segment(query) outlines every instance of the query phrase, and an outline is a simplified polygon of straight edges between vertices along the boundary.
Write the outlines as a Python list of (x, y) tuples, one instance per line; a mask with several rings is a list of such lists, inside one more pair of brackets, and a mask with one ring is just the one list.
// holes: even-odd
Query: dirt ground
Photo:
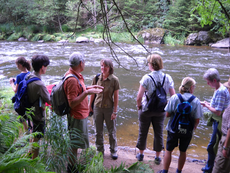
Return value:
[[(104, 163), (104, 167), (109, 168), (107, 169), (111, 168), (111, 166), (115, 167), (116, 166), (118, 167), (121, 163), (125, 163), (126, 167), (128, 167), (132, 165), (133, 163), (137, 162), (136, 155), (138, 153), (138, 149), (135, 150), (134, 148), (124, 147), (119, 146), (118, 149), (118, 159), (116, 160), (112, 160), (110, 156), (109, 147), (107, 146), (105, 146)], [(197, 160), (192, 160), (187, 159), (184, 167), (182, 172), (185, 173), (197, 173), (202, 172), (201, 169), (201, 168), (205, 166), (205, 164), (203, 161)], [(147, 150), (149, 151), (145, 151), (144, 155), (144, 159), (143, 162), (150, 165), (150, 166), (154, 171), (154, 173), (156, 173), (163, 168), (163, 156), (161, 157), (162, 159), (162, 163), (159, 165), (154, 164), (155, 152), (151, 151)], [(172, 157), (172, 161), (169, 169), (169, 173), (175, 173), (177, 168), (177, 163), (178, 159), (176, 157)]]

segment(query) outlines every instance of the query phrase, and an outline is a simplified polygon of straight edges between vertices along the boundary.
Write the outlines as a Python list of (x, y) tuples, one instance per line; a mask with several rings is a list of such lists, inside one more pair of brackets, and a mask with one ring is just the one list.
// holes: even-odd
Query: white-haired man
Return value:
[(76, 76), (79, 80), (78, 81), (75, 77), (71, 77), (66, 80), (64, 84), (64, 88), (70, 108), (70, 112), (67, 116), (68, 120), (68, 127), (70, 135), (71, 145), (71, 149), (72, 153), (69, 157), (69, 162), (67, 168), (67, 172), (70, 173), (74, 172), (78, 172), (76, 164), (77, 152), (78, 148), (85, 149), (89, 147), (88, 130), (87, 122), (89, 113), (88, 104), (88, 99), (87, 95), (96, 94), (102, 92), (103, 87), (96, 85), (86, 87), (84, 83), (84, 79), (81, 73), (85, 69), (85, 64), (84, 55), (79, 52), (75, 52), (70, 55), (69, 59), (70, 67), (68, 71), (66, 72), (65, 76), (72, 74)]

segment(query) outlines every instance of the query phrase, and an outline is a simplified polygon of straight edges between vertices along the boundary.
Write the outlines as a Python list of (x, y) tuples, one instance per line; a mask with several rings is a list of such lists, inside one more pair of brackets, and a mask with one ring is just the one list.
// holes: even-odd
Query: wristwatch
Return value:
[(117, 112), (113, 112), (113, 114), (117, 115)]
[(225, 150), (228, 150), (230, 148), (223, 146), (224, 151)]

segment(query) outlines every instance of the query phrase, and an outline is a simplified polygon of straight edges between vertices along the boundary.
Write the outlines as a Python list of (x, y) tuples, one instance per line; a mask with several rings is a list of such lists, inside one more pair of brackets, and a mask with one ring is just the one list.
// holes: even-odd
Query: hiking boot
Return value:
[(169, 172), (165, 170), (161, 170), (156, 173), (167, 173)]
[(154, 161), (156, 165), (159, 165), (161, 162), (161, 158), (159, 157), (155, 157), (155, 160)]
[(137, 160), (139, 161), (143, 161), (144, 155), (145, 154), (140, 154), (140, 153), (136, 155)]
[(200, 170), (204, 172), (202, 173), (210, 173), (212, 172), (205, 167), (204, 167)]
[(112, 153), (110, 155), (113, 160), (115, 160), (119, 157), (118, 156), (116, 152)]

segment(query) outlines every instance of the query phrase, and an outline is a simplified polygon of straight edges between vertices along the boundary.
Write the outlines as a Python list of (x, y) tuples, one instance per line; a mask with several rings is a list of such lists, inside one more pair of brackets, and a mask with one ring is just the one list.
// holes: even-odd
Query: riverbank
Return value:
[[(127, 146), (119, 146), (118, 149), (118, 159), (116, 160), (112, 160), (110, 156), (109, 147), (109, 145), (105, 145), (104, 163), (103, 164), (106, 169), (111, 169), (111, 167), (118, 167), (123, 163), (125, 163), (127, 169), (129, 167), (136, 162), (137, 162), (136, 155), (138, 153), (138, 149), (137, 148), (135, 152), (135, 148), (131, 148)], [(202, 160), (195, 160), (187, 159), (183, 169), (183, 173), (194, 173), (201, 172), (201, 168), (205, 166), (205, 162)], [(148, 150), (143, 154), (145, 155), (144, 158), (143, 163), (146, 164), (147, 164), (153, 169), (154, 173), (156, 173), (160, 170), (163, 169), (163, 160), (162, 163), (159, 165), (154, 164), (155, 152)], [(172, 157), (172, 161), (170, 165), (169, 172), (170, 173), (174, 173), (176, 172), (178, 159), (176, 157)], [(162, 155), (162, 161), (163, 159), (164, 155), (163, 157)]]

